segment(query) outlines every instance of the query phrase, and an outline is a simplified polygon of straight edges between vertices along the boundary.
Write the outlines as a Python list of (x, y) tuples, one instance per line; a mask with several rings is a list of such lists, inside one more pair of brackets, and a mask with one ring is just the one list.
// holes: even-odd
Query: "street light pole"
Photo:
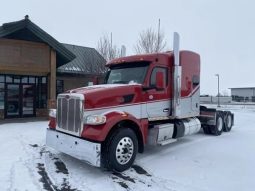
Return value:
[(218, 83), (218, 106), (216, 107), (220, 107), (220, 98), (219, 95), (220, 97), (219, 92), (219, 84), (220, 86), (219, 81), (219, 74), (215, 74), (216, 77), (217, 75)]

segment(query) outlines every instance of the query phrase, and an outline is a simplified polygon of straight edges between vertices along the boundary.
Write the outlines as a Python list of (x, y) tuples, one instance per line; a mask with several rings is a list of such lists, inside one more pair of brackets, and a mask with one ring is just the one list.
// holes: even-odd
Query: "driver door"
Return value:
[(164, 67), (154, 67), (151, 73), (150, 79), (149, 86), (154, 87), (156, 86), (156, 73), (158, 72), (162, 72), (163, 74), (163, 86), (164, 88), (160, 90), (157, 90), (156, 88), (149, 90), (147, 90), (145, 98), (146, 100), (146, 107), (148, 118), (162, 117), (166, 117), (169, 116), (170, 108), (170, 100), (169, 96), (170, 94), (169, 90), (168, 73), (168, 68)]

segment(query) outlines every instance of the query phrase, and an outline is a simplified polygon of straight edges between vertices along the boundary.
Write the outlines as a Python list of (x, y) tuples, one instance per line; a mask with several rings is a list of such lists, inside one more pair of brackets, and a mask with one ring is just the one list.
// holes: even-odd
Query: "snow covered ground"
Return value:
[(120, 174), (110, 172), (90, 166), (78, 160), (66, 155), (45, 147), (45, 132), (48, 122), (9, 123), (0, 125), (0, 191), (12, 190), (22, 191), (51, 190), (63, 191), (67, 190), (94, 191), (102, 190), (104, 191), (125, 190), (182, 191), (217, 191), (246, 191), (255, 189), (255, 106), (228, 106), (228, 108), (235, 113), (235, 125), (230, 133), (224, 133), (218, 137), (205, 135), (201, 132), (195, 135), (183, 138), (175, 143), (161, 147), (154, 147), (146, 148), (145, 153), (138, 155), (134, 166), (125, 172)]

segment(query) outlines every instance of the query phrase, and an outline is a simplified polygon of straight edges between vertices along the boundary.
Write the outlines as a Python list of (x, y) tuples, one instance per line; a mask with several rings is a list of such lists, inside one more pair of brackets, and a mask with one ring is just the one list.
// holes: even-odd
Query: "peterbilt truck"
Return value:
[(121, 172), (129, 168), (134, 162), (137, 152), (142, 153), (146, 145), (165, 145), (177, 141), (179, 138), (199, 132), (202, 127), (205, 134), (209, 134), (217, 136), (221, 135), (222, 131), (229, 132), (234, 124), (234, 115), (229, 111), (222, 111), (217, 109), (209, 108), (200, 105), (200, 58), (199, 54), (189, 51), (179, 51), (179, 37), (176, 32), (174, 35), (174, 50), (164, 53), (159, 53), (131, 56), (115, 59), (107, 63), (108, 70), (104, 84), (89, 86), (71, 90), (58, 95), (57, 100), (57, 110), (50, 110), (50, 119), (49, 126), (46, 137), (46, 145), (53, 148), (58, 151), (65, 153), (88, 163), (93, 166), (106, 168), (110, 170)]

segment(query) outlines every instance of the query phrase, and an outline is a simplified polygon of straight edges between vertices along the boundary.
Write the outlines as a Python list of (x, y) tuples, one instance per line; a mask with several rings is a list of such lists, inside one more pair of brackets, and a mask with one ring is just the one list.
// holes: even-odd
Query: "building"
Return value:
[(70, 89), (85, 86), (90, 82), (94, 84), (102, 83), (103, 81), (103, 75), (101, 75), (105, 73), (105, 64), (106, 62), (102, 56), (93, 48), (84, 47), (73, 45), (65, 44), (61, 44), (70, 51), (75, 54), (76, 58), (74, 59), (70, 62), (64, 65), (57, 68), (57, 94)]
[(35, 24), (27, 16), (22, 20), (3, 24), (0, 28), (0, 119), (19, 117), (25, 117), (46, 116), (48, 112), (48, 108), (55, 107), (56, 99), (57, 94), (69, 89), (85, 86), (90, 82), (96, 83), (102, 80), (104, 71), (105, 60), (95, 49), (67, 44), (63, 44), (59, 42)]
[(233, 101), (242, 102), (255, 102), (255, 87), (241, 87), (239, 88), (229, 88), (231, 89), (231, 93), (232, 99)]

